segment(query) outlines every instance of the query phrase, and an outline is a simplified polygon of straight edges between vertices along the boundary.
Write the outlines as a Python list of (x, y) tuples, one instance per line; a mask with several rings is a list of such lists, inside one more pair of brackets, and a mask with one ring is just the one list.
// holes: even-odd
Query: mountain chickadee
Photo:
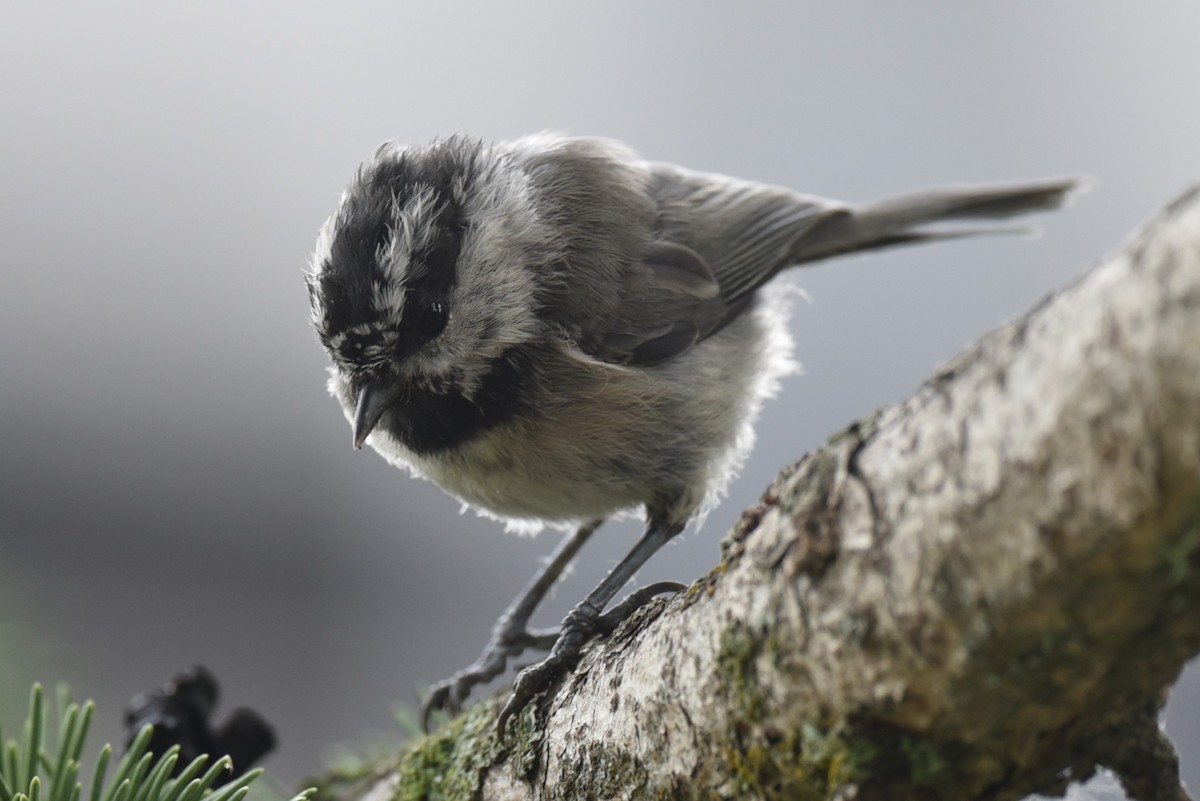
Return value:
[[(672, 582), (649, 586), (605, 614), (611, 599), (651, 555), (715, 502), (753, 444), (753, 417), (792, 362), (779, 289), (765, 286), (782, 269), (852, 252), (995, 232), (991, 229), (928, 229), (926, 224), (951, 219), (1007, 216), (1061, 206), (1075, 180), (935, 189), (862, 205), (835, 202), (779, 188), (642, 160), (616, 142), (542, 134), (494, 145), (457, 135), (421, 147), (386, 142), (362, 165), (321, 231), (307, 279), (312, 322), (333, 363), (329, 388), (352, 423), (354, 447), (367, 443), (393, 464), (433, 483), (474, 509), (518, 527), (547, 524), (573, 531), (500, 619), (480, 660), (434, 688), (423, 714), (440, 707), (456, 713), (474, 686), (491, 679), (525, 648), (551, 649), (546, 659), (520, 672), (498, 726), (576, 664), (586, 639), (606, 631), (655, 594), (681, 588)], [(591, 594), (569, 613), (558, 631), (532, 632), (526, 627), (534, 609), (589, 536), (609, 517), (641, 512), (647, 522), (644, 536)]]

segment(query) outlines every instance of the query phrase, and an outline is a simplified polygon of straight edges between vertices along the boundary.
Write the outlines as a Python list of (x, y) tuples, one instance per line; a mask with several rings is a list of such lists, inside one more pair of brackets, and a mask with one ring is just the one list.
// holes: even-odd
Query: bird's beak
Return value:
[(353, 425), (354, 448), (360, 449), (368, 436), (380, 421), (389, 399), (389, 394), (378, 383), (366, 383), (362, 388), (358, 398)]

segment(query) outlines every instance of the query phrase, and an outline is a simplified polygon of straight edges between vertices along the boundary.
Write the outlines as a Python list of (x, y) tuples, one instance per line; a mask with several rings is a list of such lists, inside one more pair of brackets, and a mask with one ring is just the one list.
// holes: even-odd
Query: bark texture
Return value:
[(1033, 792), (1052, 794), (1108, 765), (1136, 798), (1182, 799), (1173, 754), (1154, 719), (1163, 695), (1200, 645), (1200, 199), (1198, 188), (1173, 203), (1114, 257), (948, 363), (913, 396), (842, 433), (783, 473), (726, 540), (722, 563), (680, 596), (645, 608), (612, 636), (593, 645), (571, 678), (513, 722), (507, 745), (492, 733), (497, 703), (485, 702), (403, 754), (358, 776), (326, 779), (328, 796), (379, 801), (398, 797), (581, 798), (1017, 799)]

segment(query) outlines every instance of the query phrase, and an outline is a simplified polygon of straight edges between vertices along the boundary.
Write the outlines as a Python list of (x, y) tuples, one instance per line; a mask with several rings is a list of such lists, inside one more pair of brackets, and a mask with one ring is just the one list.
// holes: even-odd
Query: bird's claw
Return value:
[(421, 706), (421, 724), (424, 731), (429, 732), (431, 716), (434, 711), (441, 711), (452, 717), (462, 712), (463, 704), (476, 686), (487, 683), (504, 671), (509, 659), (528, 649), (549, 650), (559, 638), (559, 630), (510, 630), (508, 621), (502, 619), (498, 625), (492, 640), (483, 654), (475, 663), (433, 686), (429, 697)]
[(434, 711), (441, 711), (452, 717), (457, 716), (461, 711), (461, 704), (470, 690), (470, 684), (460, 679), (460, 673), (452, 677), (439, 682), (432, 687), (430, 695), (423, 703), (421, 709), (421, 727), (427, 734), (430, 730), (430, 720)]
[(594, 633), (609, 634), (635, 611), (657, 596), (669, 592), (678, 592), (687, 586), (676, 582), (666, 581), (648, 585), (633, 592), (606, 614), (601, 615), (597, 609), (585, 601), (571, 611), (564, 620), (557, 640), (547, 658), (526, 668), (519, 673), (514, 683), (511, 696), (499, 714), (496, 723), (498, 735), (503, 741), (509, 719), (521, 712), (531, 700), (562, 678), (578, 663), (583, 646)]
[(661, 581), (642, 587), (631, 593), (616, 606), (601, 616), (597, 622), (596, 632), (606, 635), (611, 633), (623, 622), (644, 605), (657, 596), (668, 593), (676, 593), (686, 588), (686, 584), (670, 581)]
[(501, 740), (505, 739), (508, 720), (513, 716), (521, 713), (531, 700), (568, 672), (579, 660), (579, 651), (572, 654), (564, 652), (553, 653), (541, 661), (522, 670), (514, 683), (510, 697), (500, 712), (496, 721), (497, 733)]

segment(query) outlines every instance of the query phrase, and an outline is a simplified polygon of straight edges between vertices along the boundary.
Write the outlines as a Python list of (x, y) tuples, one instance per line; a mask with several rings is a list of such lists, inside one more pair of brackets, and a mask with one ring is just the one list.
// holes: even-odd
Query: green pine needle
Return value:
[(207, 762), (207, 757), (199, 757), (182, 770), (179, 775), (172, 780), (172, 786), (165, 790), (159, 801), (180, 801), (186, 789), (190, 787), (193, 781)]
[(104, 781), (112, 753), (112, 748), (111, 744), (105, 744), (100, 753), (93, 779), (89, 797), (91, 801), (100, 801)]
[[(244, 801), (252, 785), (263, 773), (261, 769), (248, 772), (223, 784), (217, 785), (233, 768), (227, 756), (214, 761), (204, 755), (189, 763), (175, 778), (171, 775), (180, 758), (177, 746), (158, 756), (147, 751), (153, 731), (150, 726), (144, 727), (117, 763), (110, 780), (108, 774), (114, 748), (106, 743), (100, 751), (86, 797), (79, 776), (83, 753), (94, 714), (94, 705), (90, 700), (81, 705), (70, 701), (69, 691), (61, 685), (55, 694), (58, 717), (56, 731), (48, 731), (46, 710), (41, 685), (33, 685), (28, 714), (21, 730), (21, 739), (5, 740), (0, 728), (0, 801), (131, 801)], [(289, 801), (310, 801), (315, 790), (311, 787), (292, 797)]]

